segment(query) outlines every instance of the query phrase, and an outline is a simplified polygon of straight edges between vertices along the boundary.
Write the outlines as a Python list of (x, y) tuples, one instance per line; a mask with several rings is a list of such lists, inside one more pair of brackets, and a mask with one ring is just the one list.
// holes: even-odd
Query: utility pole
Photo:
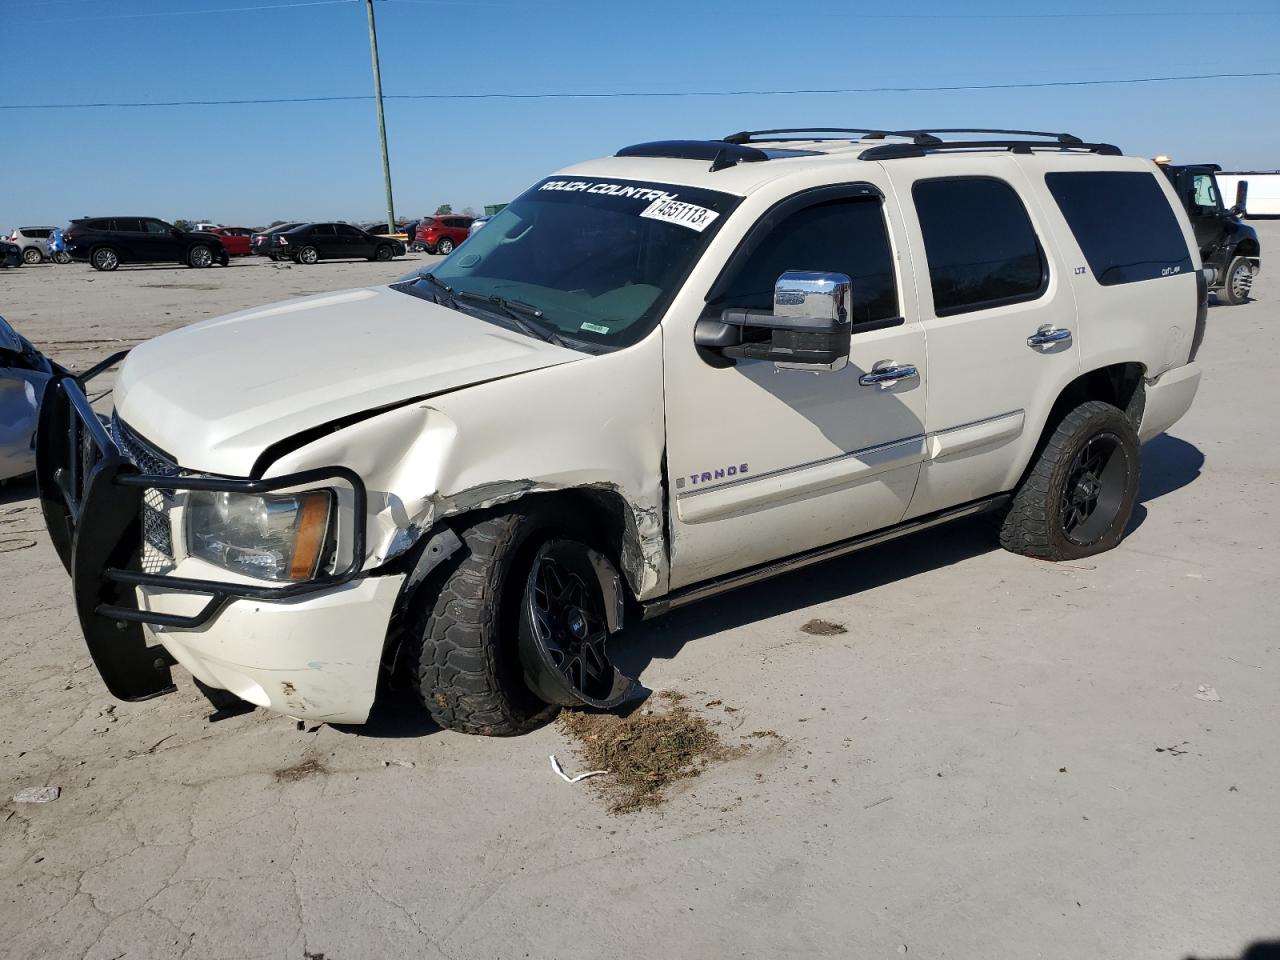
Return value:
[(375, 90), (376, 106), (385, 189), (387, 222), (389, 230), (394, 230), (396, 225), (387, 145), (382, 92), (373, 0), (366, 0), (371, 50), (372, 67)]

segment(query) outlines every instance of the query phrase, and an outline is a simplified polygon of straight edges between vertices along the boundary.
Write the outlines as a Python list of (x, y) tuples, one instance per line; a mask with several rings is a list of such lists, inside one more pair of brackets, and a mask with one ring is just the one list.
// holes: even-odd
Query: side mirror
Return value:
[(1246, 205), (1248, 190), (1248, 181), (1240, 179), (1237, 183), (1235, 201), (1230, 213), (1235, 216), (1242, 216), (1247, 215)]
[(700, 348), (732, 360), (751, 359), (773, 361), (779, 369), (795, 369), (815, 371), (839, 371), (848, 363), (852, 323), (849, 311), (852, 280), (845, 274), (806, 271), (786, 271), (775, 284), (773, 311), (727, 308), (719, 318), (703, 317), (695, 327), (695, 344)]

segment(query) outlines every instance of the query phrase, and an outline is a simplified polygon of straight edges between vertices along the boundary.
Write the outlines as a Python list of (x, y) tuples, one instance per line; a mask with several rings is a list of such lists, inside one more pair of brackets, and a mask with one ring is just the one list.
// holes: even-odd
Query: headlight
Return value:
[(279, 495), (252, 495), (224, 492), (195, 491), (189, 495), (186, 507), (186, 541), (189, 554), (235, 572), (256, 578), (280, 581), (301, 581), (315, 576), (326, 550), (334, 499), (332, 491), (323, 490)]

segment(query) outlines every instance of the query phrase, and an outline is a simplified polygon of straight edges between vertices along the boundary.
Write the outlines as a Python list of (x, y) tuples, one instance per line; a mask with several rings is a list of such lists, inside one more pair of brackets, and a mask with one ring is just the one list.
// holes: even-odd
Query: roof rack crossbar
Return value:
[(746, 144), (758, 138), (774, 140), (774, 135), (807, 133), (818, 134), (857, 134), (862, 139), (882, 140), (889, 137), (910, 139), (918, 145), (934, 144), (943, 142), (939, 134), (952, 134), (963, 133), (1036, 137), (1046, 138), (1065, 145), (1077, 145), (1083, 142), (1080, 138), (1070, 133), (994, 128), (919, 128), (900, 130), (884, 128), (855, 128), (814, 127), (810, 128), (781, 128), (738, 132), (722, 138), (729, 143)]
[(974, 149), (1002, 149), (1017, 153), (1030, 153), (1034, 150), (1058, 149), (1083, 151), (1112, 156), (1122, 155), (1122, 151), (1115, 145), (1104, 143), (1092, 143), (1081, 141), (992, 140), (944, 141), (935, 138), (935, 142), (888, 143), (867, 148), (859, 154), (859, 159), (870, 160), (881, 160), (924, 156), (929, 152)]

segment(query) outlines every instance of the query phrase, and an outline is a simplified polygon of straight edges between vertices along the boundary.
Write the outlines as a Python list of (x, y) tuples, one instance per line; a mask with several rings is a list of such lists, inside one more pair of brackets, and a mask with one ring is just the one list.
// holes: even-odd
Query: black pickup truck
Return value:
[(1204, 267), (1215, 271), (1208, 285), (1220, 303), (1237, 305), (1248, 300), (1253, 280), (1260, 268), (1260, 246), (1256, 230), (1241, 221), (1247, 199), (1247, 182), (1240, 182), (1234, 204), (1230, 209), (1224, 206), (1214, 175), (1222, 169), (1218, 164), (1192, 164), (1178, 165), (1158, 162), (1172, 183), (1190, 218)]

